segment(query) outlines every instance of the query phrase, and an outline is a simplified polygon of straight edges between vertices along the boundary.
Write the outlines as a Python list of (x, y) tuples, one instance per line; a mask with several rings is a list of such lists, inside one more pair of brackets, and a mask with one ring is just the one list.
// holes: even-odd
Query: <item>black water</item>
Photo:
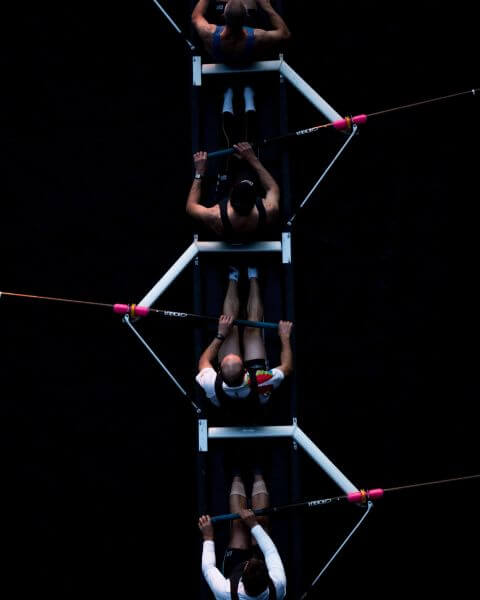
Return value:
[[(295, 235), (298, 368), (301, 422), (305, 430), (356, 484), (369, 488), (478, 473), (477, 421), (477, 179), (478, 99), (469, 97), (371, 120), (299, 218)], [(26, 3), (4, 12), (1, 56), (2, 263), (0, 289), (112, 303), (138, 301), (191, 242), (192, 228), (183, 211), (191, 175), (190, 145), (189, 58), (182, 44), (151, 2)], [(3, 298), (0, 302), (2, 337), (2, 548), (6, 554), (1, 584), (16, 598), (24, 591), (45, 593), (162, 596), (172, 580), (181, 582), (184, 597), (195, 597), (198, 565), (195, 520), (194, 425), (191, 409), (119, 320), (106, 311)], [(475, 87), (474, 26), (464, 2), (434, 13), (412, 2), (392, 6), (368, 2), (352, 12), (347, 2), (312, 10), (307, 2), (289, 2), (287, 17), (293, 33), (287, 61), (342, 114), (374, 111)], [(364, 528), (318, 587), (317, 597), (329, 590), (342, 597), (355, 592), (439, 590), (450, 583), (467, 592), (473, 580), (474, 557), (465, 546), (479, 534), (475, 483), (397, 495), (378, 503)], [(356, 517), (334, 509), (305, 516), (305, 584), (312, 580)], [(152, 320), (141, 329), (186, 386), (192, 386), (191, 329)], [(295, 198), (299, 203), (328, 161), (336, 142), (328, 137), (304, 140), (291, 148)], [(191, 278), (188, 271), (165, 295), (161, 307), (191, 311)], [(307, 460), (302, 465), (305, 497), (320, 497), (333, 491)], [(308, 127), (316, 122), (315, 112), (291, 92), (291, 129)], [(173, 15), (186, 28), (186, 10), (170, 6)]]

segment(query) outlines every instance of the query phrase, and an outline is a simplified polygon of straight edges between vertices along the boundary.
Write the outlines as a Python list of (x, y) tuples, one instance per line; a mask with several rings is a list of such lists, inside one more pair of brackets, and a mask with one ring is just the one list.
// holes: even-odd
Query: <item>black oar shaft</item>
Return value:
[[(219, 318), (215, 316), (208, 316), (189, 313), (171, 311), (156, 309), (149, 309), (153, 312), (165, 317), (202, 321), (212, 321), (218, 322)], [(278, 329), (278, 324), (272, 322), (254, 321), (239, 319), (233, 321), (234, 325), (265, 329)]]
[[(376, 488), (368, 490), (361, 490), (358, 492), (351, 492), (345, 495), (304, 502), (261, 509), (257, 509), (253, 511), (257, 516), (304, 508), (313, 508), (338, 502), (358, 503), (363, 504), (370, 500), (374, 500), (383, 497), (384, 493), (437, 485), (471, 480), (480, 478), (480, 473), (475, 475), (439, 480), (382, 489), (383, 488)], [(211, 517), (212, 523), (223, 521), (235, 520), (241, 517), (237, 512)]]
[[(258, 516), (271, 514), (304, 508), (314, 508), (318, 506), (339, 502), (343, 500), (348, 500), (348, 496), (338, 496), (336, 497), (326, 498), (318, 500), (297, 503), (253, 510), (253, 513)], [(240, 514), (236, 513), (231, 513), (227, 514), (212, 517), (211, 520), (213, 523), (223, 521), (235, 520), (240, 518)]]
[[(111, 304), (89, 301), (69, 299), (54, 297), (19, 293), (5, 292), (0, 292), (0, 295), (25, 299), (39, 300), (97, 307), (113, 309), (116, 314), (127, 314), (133, 317), (142, 317), (152, 313), (168, 318), (174, 318), (205, 322), (207, 321), (218, 322), (218, 317), (214, 316), (208, 316), (182, 312), (154, 309), (133, 304)], [(237, 319), (233, 321), (235, 325), (264, 329), (278, 329), (278, 323)]]
[[(395, 107), (378, 111), (364, 115), (360, 115), (353, 118), (353, 122), (360, 116), (365, 117), (358, 123), (364, 123), (368, 118), (417, 107), (466, 95), (475, 95), (480, 92), (480, 88), (473, 88), (473, 89), (448, 95)], [(337, 121), (289, 133), (269, 139), (265, 139), (258, 145), (262, 146), (284, 141), (290, 138), (308, 135), (315, 133), (322, 129), (328, 128), (332, 126), (340, 130), (348, 128), (351, 124), (351, 118), (347, 118)], [(208, 153), (208, 158), (216, 158), (229, 155), (235, 152), (235, 148), (228, 148)]]
[[(309, 135), (318, 131), (324, 128), (329, 127), (333, 124), (329, 123), (330, 124), (322, 125), (303, 130), (288, 133), (283, 135), (265, 139), (258, 144), (260, 147), (285, 141), (291, 138)], [(231, 148), (222, 149), (208, 153), (208, 158), (218, 158), (224, 156), (230, 155), (236, 152), (235, 148), (231, 147)]]
[(228, 148), (216, 151), (215, 151), (208, 153), (208, 158), (216, 158), (233, 154), (235, 152), (235, 148)]

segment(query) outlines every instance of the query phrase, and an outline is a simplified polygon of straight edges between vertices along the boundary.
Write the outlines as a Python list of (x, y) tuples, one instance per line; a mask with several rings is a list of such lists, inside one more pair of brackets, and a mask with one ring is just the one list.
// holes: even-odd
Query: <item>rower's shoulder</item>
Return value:
[(201, 17), (197, 18), (192, 18), (192, 22), (199, 36), (204, 40), (208, 40), (212, 38), (215, 33), (217, 29), (217, 25), (208, 22), (205, 18)]
[(218, 234), (223, 234), (223, 226), (221, 217), (221, 213), (219, 204), (216, 204), (208, 209), (208, 213), (207, 216), (206, 221), (210, 228)]

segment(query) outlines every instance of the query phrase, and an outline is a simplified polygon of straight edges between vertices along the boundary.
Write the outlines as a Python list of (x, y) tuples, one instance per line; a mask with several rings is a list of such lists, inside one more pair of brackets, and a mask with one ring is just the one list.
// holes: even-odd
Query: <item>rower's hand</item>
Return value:
[(196, 173), (200, 175), (205, 175), (207, 167), (207, 159), (208, 157), (207, 152), (201, 151), (194, 154), (193, 157), (194, 165)]
[(256, 155), (250, 143), (246, 142), (239, 142), (238, 144), (234, 144), (233, 147), (236, 151), (235, 156), (238, 158), (246, 160), (248, 162), (250, 162), (258, 160)]
[(249, 529), (251, 529), (258, 524), (257, 518), (256, 517), (252, 510), (248, 509), (240, 509), (239, 512), (241, 518), (245, 524)]
[(218, 326), (218, 333), (226, 337), (228, 336), (233, 326), (233, 317), (225, 315), (221, 315), (219, 319)]
[(278, 325), (278, 331), (279, 337), (283, 340), (288, 341), (291, 335), (291, 331), (293, 326), (293, 323), (288, 321), (280, 321)]
[(198, 526), (201, 532), (204, 541), (214, 541), (214, 530), (213, 525), (211, 521), (211, 517), (208, 515), (204, 515), (200, 517), (198, 522)]

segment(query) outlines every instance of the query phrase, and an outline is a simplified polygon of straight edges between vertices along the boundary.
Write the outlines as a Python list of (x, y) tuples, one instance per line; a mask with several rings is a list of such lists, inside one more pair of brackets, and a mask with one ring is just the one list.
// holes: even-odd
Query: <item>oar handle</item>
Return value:
[[(219, 317), (177, 312), (154, 309), (149, 309), (162, 316), (169, 318), (178, 318), (202, 322), (203, 321), (218, 322)], [(278, 323), (237, 319), (232, 322), (235, 325), (264, 329), (278, 329)], [(136, 310), (144, 307), (137, 307)]]
[[(167, 318), (175, 318), (199, 321), (218, 321), (218, 317), (199, 315), (195, 314), (149, 308), (145, 306), (141, 306), (134, 304), (130, 305), (124, 304), (116, 304), (112, 306), (115, 313), (124, 315), (128, 314), (132, 317), (145, 317), (151, 312)], [(234, 324), (244, 326), (265, 329), (278, 329), (278, 323), (244, 320), (238, 319), (233, 321)]]
[(244, 326), (265, 329), (273, 329), (278, 330), (278, 325), (277, 323), (257, 321), (251, 321), (238, 319), (234, 320), (234, 324)]
[[(211, 517), (211, 522), (213, 523), (223, 521), (233, 520), (241, 518), (239, 513), (230, 513)], [(273, 510), (269, 508), (264, 508), (262, 509), (256, 509), (252, 511), (256, 516), (259, 516), (267, 514)]]
[(223, 156), (231, 155), (235, 152), (235, 148), (226, 148), (228, 149), (224, 149), (208, 153), (208, 158), (215, 158)]

